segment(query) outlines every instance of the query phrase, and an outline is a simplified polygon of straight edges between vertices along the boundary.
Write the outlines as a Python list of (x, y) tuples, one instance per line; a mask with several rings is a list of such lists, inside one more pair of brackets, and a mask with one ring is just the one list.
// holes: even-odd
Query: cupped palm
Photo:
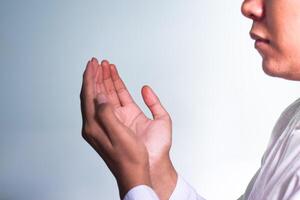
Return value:
[(144, 86), (141, 91), (143, 99), (145, 103), (152, 113), (153, 119), (149, 119), (134, 101), (127, 89), (124, 83), (120, 77), (114, 64), (109, 64), (108, 61), (102, 61), (96, 75), (98, 80), (96, 84), (97, 92), (99, 92), (107, 95), (110, 103), (113, 104), (115, 113), (121, 122), (132, 130), (135, 134), (145, 145), (148, 151), (150, 165), (153, 164), (163, 156), (168, 154), (171, 146), (172, 124), (171, 118), (160, 102), (157, 96), (149, 86)]

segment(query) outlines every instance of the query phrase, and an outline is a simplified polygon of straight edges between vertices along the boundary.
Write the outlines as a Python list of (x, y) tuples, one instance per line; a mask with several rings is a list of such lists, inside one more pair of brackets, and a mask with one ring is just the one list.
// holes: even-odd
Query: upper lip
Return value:
[(262, 41), (267, 43), (271, 42), (269, 40), (264, 37), (257, 34), (253, 32), (250, 32), (250, 37), (254, 40)]

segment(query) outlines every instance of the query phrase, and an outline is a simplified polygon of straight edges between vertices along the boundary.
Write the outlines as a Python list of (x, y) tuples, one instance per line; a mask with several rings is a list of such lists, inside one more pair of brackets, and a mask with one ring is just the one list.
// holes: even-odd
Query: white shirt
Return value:
[[(286, 108), (274, 126), (269, 143), (261, 161), (261, 166), (251, 180), (245, 192), (238, 200), (300, 200), (300, 98), (299, 98)], [(179, 175), (175, 188), (169, 200), (204, 200), (204, 198), (199, 195), (192, 186), (191, 186)], [(140, 185), (131, 189), (125, 196), (124, 200), (159, 200), (158, 196), (155, 193), (150, 187), (144, 185)]]

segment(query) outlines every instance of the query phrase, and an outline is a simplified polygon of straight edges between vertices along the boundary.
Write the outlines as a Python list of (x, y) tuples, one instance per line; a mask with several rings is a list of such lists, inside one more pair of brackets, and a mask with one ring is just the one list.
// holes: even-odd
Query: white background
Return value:
[(241, 0), (222, 1), (210, 0), (123, 1), (119, 0), (55, 1), (0, 1), (0, 89), (1, 93), (0, 116), (1, 137), (0, 142), (0, 199), (49, 200), (81, 200), (118, 199), (118, 193), (115, 181), (104, 163), (81, 137), (81, 118), (79, 106), (79, 95), (82, 75), (86, 62), (93, 56), (103, 59), (107, 59), (116, 64), (125, 82), (138, 103), (146, 110), (140, 94), (141, 87), (145, 84), (152, 86), (159, 95), (163, 103), (172, 116), (174, 126), (172, 156), (176, 170), (192, 184), (201, 195), (208, 199), (223, 200), (237, 199), (245, 190), (248, 183), (258, 168), (273, 127), (283, 109), (299, 97), (299, 87), (297, 82), (268, 77), (262, 70), (261, 59), (249, 37), (251, 21), (244, 18), (240, 12)]

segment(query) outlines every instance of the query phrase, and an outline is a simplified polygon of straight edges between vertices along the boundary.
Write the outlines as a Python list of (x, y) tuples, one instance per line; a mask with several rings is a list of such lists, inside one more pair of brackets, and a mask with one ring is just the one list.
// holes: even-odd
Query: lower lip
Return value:
[(260, 48), (265, 46), (269, 44), (269, 42), (268, 41), (260, 40), (256, 40), (255, 43), (255, 48)]

